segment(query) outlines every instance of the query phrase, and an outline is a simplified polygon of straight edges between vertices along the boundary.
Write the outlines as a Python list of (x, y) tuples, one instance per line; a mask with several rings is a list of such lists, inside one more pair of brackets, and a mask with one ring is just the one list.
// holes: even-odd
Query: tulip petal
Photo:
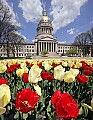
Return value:
[(4, 114), (6, 112), (6, 108), (0, 107), (0, 115)]
[(0, 107), (3, 107), (4, 105), (4, 99), (5, 91), (2, 87), (2, 84), (0, 87)]
[(90, 106), (84, 103), (81, 103), (82, 106), (90, 109), (91, 110), (92, 110), (92, 106)]
[(1, 87), (5, 90), (4, 101), (4, 106), (2, 107), (4, 107), (9, 103), (11, 98), (9, 86), (5, 84), (2, 84)]
[(40, 89), (39, 85), (34, 85), (34, 89), (36, 90), (37, 94), (41, 96), (41, 87)]

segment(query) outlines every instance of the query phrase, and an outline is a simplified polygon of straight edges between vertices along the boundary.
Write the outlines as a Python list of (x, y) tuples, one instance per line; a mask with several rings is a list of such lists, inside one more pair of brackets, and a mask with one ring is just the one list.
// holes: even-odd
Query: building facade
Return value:
[[(43, 16), (40, 18), (37, 29), (37, 34), (35, 38), (35, 41), (30, 43), (21, 43), (19, 49), (18, 47), (18, 51), (15, 47), (15, 58), (16, 56), (21, 57), (23, 57), (35, 55), (41, 55), (41, 53), (43, 50), (47, 50), (49, 54), (51, 54), (52, 56), (52, 54), (56, 55), (57, 54), (61, 55), (62, 54), (66, 54), (67, 50), (72, 50), (70, 49), (76, 48), (78, 52), (78, 55), (81, 56), (82, 54), (80, 50), (79, 50), (77, 46), (69, 44), (63, 44), (59, 42), (58, 43), (57, 37), (56, 39), (53, 35), (53, 29), (51, 21), (49, 17), (47, 16), (46, 11), (44, 8)], [(0, 49), (0, 55), (1, 57), (5, 57), (7, 56), (7, 52), (6, 49), (7, 45), (5, 43), (0, 45), (1, 46)], [(11, 56), (12, 56), (12, 52), (11, 49), (9, 53), (10, 55)]]

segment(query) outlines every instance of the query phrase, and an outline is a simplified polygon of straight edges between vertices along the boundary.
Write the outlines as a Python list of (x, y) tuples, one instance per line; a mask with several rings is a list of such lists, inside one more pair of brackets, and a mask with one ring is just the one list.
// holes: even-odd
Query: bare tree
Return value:
[(76, 36), (74, 42), (79, 48), (79, 50), (80, 48), (83, 54), (83, 56), (87, 56), (85, 55), (89, 54), (90, 50), (89, 52), (90, 48), (89, 50), (89, 40), (88, 33), (87, 32), (83, 33), (82, 33)]
[(8, 6), (4, 4), (2, 0), (0, 0), (0, 42), (2, 42), (2, 39), (5, 37), (3, 36), (9, 32), (14, 31), (12, 30), (17, 30), (21, 27), (16, 23), (15, 25), (13, 22), (13, 15), (10, 11), (9, 7)]
[(93, 28), (90, 29), (92, 30), (87, 31), (88, 36), (89, 40), (89, 42), (91, 45), (91, 55), (93, 58)]
[[(19, 35), (16, 31), (19, 31), (17, 30), (21, 29), (21, 27), (18, 23), (13, 21), (14, 17), (13, 19), (13, 15), (10, 11), (9, 6), (5, 5), (3, 2), (3, 0), (0, 0), (0, 43), (6, 43), (7, 45), (6, 49), (7, 47), (7, 57), (9, 57), (9, 53), (11, 49), (13, 53), (14, 51), (15, 46), (14, 48), (15, 44), (17, 48), (18, 45), (16, 44), (19, 44), (22, 40), (23, 38), (24, 40), (23, 36)], [(12, 44), (12, 48), (11, 45), (10, 44)]]
[(10, 50), (15, 58), (15, 54), (16, 52), (18, 57), (18, 50), (21, 46), (21, 42), (22, 44), (24, 39), (25, 41), (25, 37), (19, 33), (15, 31), (13, 31), (5, 35), (6, 40), (10, 42), (7, 47), (8, 52), (11, 53), (9, 52)]

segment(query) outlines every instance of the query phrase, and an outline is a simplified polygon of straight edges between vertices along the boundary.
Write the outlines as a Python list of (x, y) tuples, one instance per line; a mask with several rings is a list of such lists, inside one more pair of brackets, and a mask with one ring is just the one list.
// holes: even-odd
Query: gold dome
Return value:
[(50, 19), (46, 14), (46, 10), (44, 8), (44, 12), (43, 15), (40, 19), (40, 21), (47, 22), (51, 21), (50, 20)]
[(50, 20), (48, 16), (42, 16), (40, 19), (40, 21), (47, 22), (51, 21)]

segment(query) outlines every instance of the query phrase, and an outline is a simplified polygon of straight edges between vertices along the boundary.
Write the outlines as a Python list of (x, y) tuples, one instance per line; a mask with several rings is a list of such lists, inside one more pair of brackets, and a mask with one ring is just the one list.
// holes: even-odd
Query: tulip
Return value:
[(47, 71), (51, 69), (52, 68), (52, 64), (47, 61), (45, 61), (42, 63), (42, 67), (43, 65), (46, 71)]
[(4, 64), (0, 64), (0, 73), (4, 73), (7, 69), (6, 65)]
[(33, 65), (30, 70), (29, 73), (29, 77), (28, 78), (29, 82), (33, 83), (37, 83), (37, 82), (42, 80), (41, 75), (41, 71), (43, 70), (36, 65)]
[(64, 75), (65, 71), (64, 73), (65, 69), (66, 68), (64, 68), (60, 65), (54, 68), (54, 78), (58, 80), (63, 80)]
[(1, 84), (3, 85), (0, 85), (0, 115), (6, 112), (6, 108), (4, 108), (10, 101), (11, 98), (9, 86), (5, 84)]

